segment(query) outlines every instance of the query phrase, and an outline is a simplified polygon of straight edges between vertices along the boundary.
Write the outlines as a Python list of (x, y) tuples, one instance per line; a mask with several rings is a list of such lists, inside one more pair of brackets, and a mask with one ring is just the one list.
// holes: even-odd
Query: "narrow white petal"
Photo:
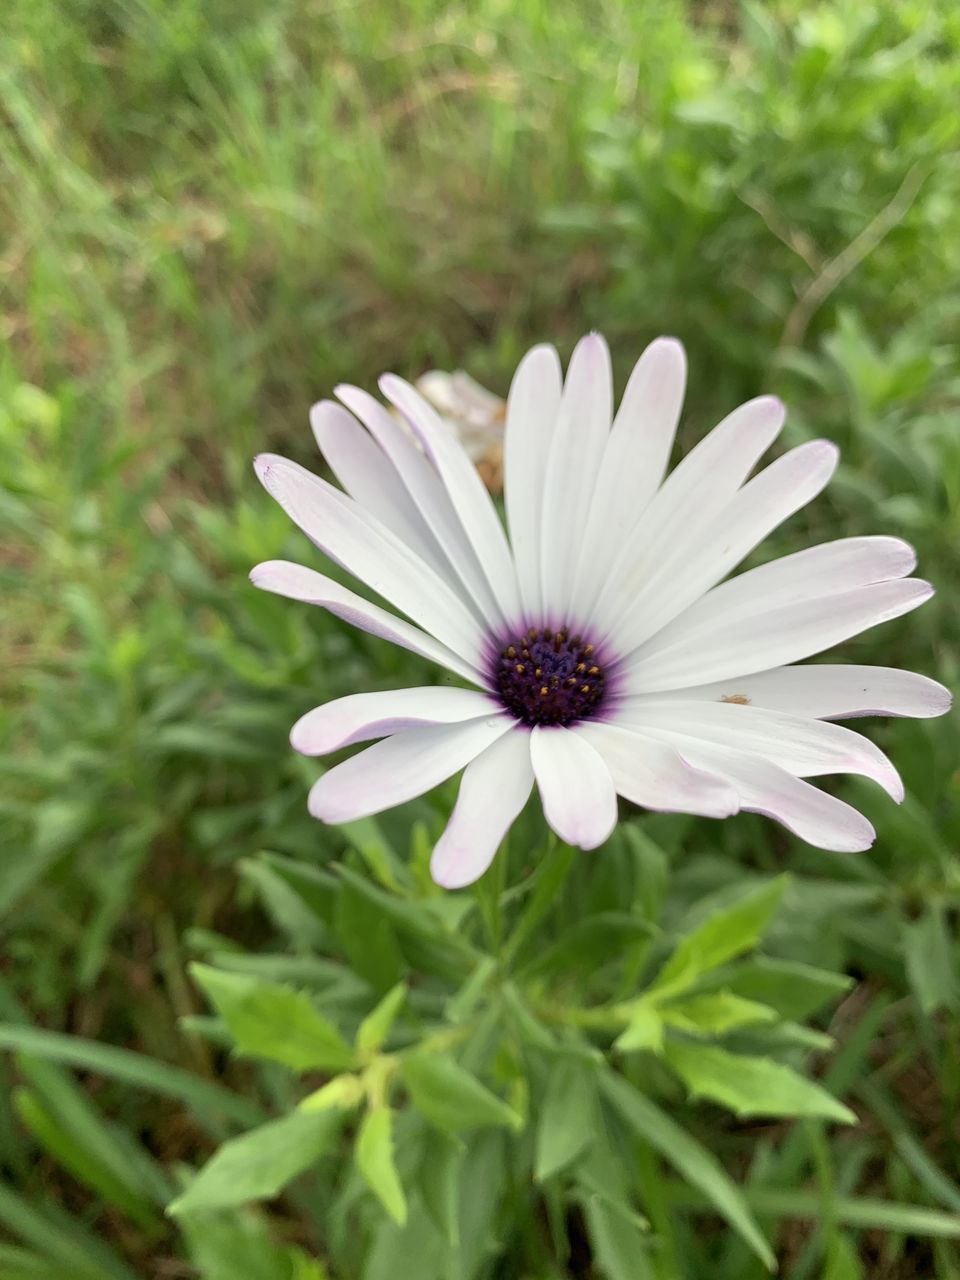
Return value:
[(438, 546), (482, 617), (504, 623), (504, 618), (442, 481), (420, 448), (388, 410), (375, 398), (359, 388), (341, 384), (336, 389), (336, 395), (364, 424), (392, 463)]
[(784, 405), (774, 397), (764, 395), (737, 408), (705, 437), (674, 469), (645, 509), (630, 534), (598, 597), (597, 612), (614, 627), (654, 573), (660, 571), (665, 561), (683, 564), (690, 546), (696, 543), (719, 512), (725, 507), (782, 428), (785, 415)]
[(491, 696), (477, 691), (443, 686), (428, 686), (347, 695), (310, 710), (298, 720), (291, 730), (290, 743), (298, 751), (307, 756), (321, 755), (361, 742), (431, 725), (456, 723), (498, 713), (502, 708)]
[(516, 723), (511, 717), (503, 713), (472, 721), (406, 730), (374, 744), (326, 773), (310, 788), (309, 809), (312, 816), (329, 823), (343, 823), (389, 809), (427, 792), (463, 768)]
[(578, 731), (565, 728), (539, 726), (533, 729), (530, 743), (532, 764), (547, 821), (559, 837), (566, 843), (586, 849), (596, 848), (611, 835), (617, 820), (616, 792), (609, 770), (598, 752)]
[(633, 803), (650, 810), (688, 813), (717, 818), (727, 817), (738, 811), (739, 795), (731, 785), (714, 775), (691, 766), (676, 750), (664, 743), (642, 735), (615, 722), (587, 721), (578, 727), (577, 733), (595, 747), (607, 765), (618, 793)]
[(665, 626), (655, 628), (655, 646), (665, 648), (680, 638), (688, 643), (698, 635), (708, 639), (716, 626), (718, 616), (734, 617), (741, 613), (753, 613), (759, 604), (765, 613), (782, 604), (797, 604), (880, 582), (890, 582), (914, 571), (916, 558), (913, 547), (898, 538), (842, 538), (832, 543), (823, 543), (768, 562), (730, 579), (697, 600)]
[[(710, 702), (735, 701), (779, 711), (821, 719), (834, 720), (868, 715), (925, 718), (943, 715), (951, 708), (952, 696), (947, 688), (926, 676), (893, 668), (848, 664), (815, 664), (802, 666), (787, 666), (726, 681), (679, 690), (668, 695), (673, 698)], [(658, 700), (665, 695), (649, 695)]]
[(575, 601), (592, 598), (597, 580), (602, 582), (621, 547), (628, 531), (634, 526), (662, 482), (668, 463), (683, 402), (686, 378), (686, 360), (682, 345), (676, 339), (663, 337), (650, 344), (634, 366), (607, 440), (581, 544)]
[(380, 386), (386, 398), (404, 415), (438, 472), (466, 534), (504, 615), (511, 619), (519, 616), (520, 602), (515, 569), (504, 529), (491, 498), (470, 458), (454, 435), (443, 423), (435, 411), (411, 385), (394, 375), (386, 374), (380, 380)]
[(628, 698), (617, 708), (617, 721), (638, 731), (665, 730), (763, 757), (799, 777), (851, 772), (874, 779), (899, 803), (903, 798), (903, 786), (895, 767), (873, 742), (852, 730), (831, 722), (756, 707), (727, 703), (697, 703), (672, 699), (635, 701)]
[(923, 604), (934, 593), (930, 584), (916, 578), (872, 584), (814, 600), (803, 600), (766, 608), (764, 600), (756, 599), (751, 607), (732, 613), (721, 603), (707, 610), (708, 596), (699, 607), (697, 630), (688, 639), (678, 621), (666, 632), (655, 636), (634, 654), (623, 678), (623, 692), (654, 693), (728, 679), (805, 659), (882, 622), (895, 618)]
[(250, 573), (251, 582), (259, 588), (296, 600), (323, 607), (344, 621), (368, 633), (387, 640), (440, 665), (471, 682), (485, 684), (486, 678), (482, 671), (426, 633), (312, 569), (287, 561), (268, 561), (256, 566)]
[(336, 562), (473, 664), (481, 664), (481, 633), (476, 619), (445, 581), (383, 525), (375, 516), (359, 507), (350, 497), (295, 463), (274, 455), (259, 455), (254, 466), (262, 483), (299, 527)]
[(372, 512), (389, 529), (459, 592), (460, 585), (392, 463), (380, 447), (347, 409), (331, 401), (322, 401), (311, 408), (310, 419), (315, 439), (329, 466), (346, 492), (361, 506)]
[(445, 831), (434, 848), (430, 865), (432, 877), (441, 886), (452, 889), (472, 883), (486, 871), (511, 825), (523, 808), (532, 790), (533, 774), (530, 757), (529, 731), (521, 726), (516, 726), (487, 748), (466, 767), (462, 778), (457, 801)]
[[(771, 531), (820, 493), (834, 473), (839, 455), (835, 446), (825, 441), (814, 441), (796, 448), (774, 462), (739, 491), (715, 519), (700, 529), (699, 537), (682, 536), (664, 556), (627, 609), (624, 619), (618, 624), (617, 634), (625, 648), (633, 649), (668, 624), (729, 573)], [(835, 586), (835, 591), (860, 584), (856, 571), (851, 582)], [(911, 566), (885, 575), (892, 578), (911, 571)], [(842, 552), (837, 566), (838, 576), (844, 565)], [(907, 544), (885, 539), (901, 548)], [(886, 559), (881, 551), (875, 559)]]
[(546, 464), (561, 402), (562, 372), (558, 356), (553, 346), (543, 345), (534, 348), (523, 358), (515, 373), (508, 397), (504, 445), (504, 498), (520, 593), (526, 617), (540, 618), (543, 611), (540, 558), (544, 483)]
[(541, 530), (541, 556), (544, 616), (560, 624), (570, 619), (573, 604), (577, 558), (610, 428), (612, 415), (612, 374), (608, 346), (599, 334), (589, 334), (578, 343), (572, 355), (563, 389), (557, 423), (545, 468)]
[(871, 847), (876, 834), (870, 822), (853, 807), (807, 783), (767, 760), (738, 751), (709, 745), (677, 735), (670, 735), (666, 737), (694, 764), (726, 778), (738, 790), (742, 809), (770, 817), (780, 822), (800, 838), (816, 847), (838, 852), (859, 852)]

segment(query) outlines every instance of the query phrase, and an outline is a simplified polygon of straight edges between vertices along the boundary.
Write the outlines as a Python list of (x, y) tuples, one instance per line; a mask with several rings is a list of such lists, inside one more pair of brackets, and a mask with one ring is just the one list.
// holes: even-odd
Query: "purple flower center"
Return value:
[(519, 720), (528, 725), (563, 725), (594, 715), (603, 699), (605, 686), (604, 672), (596, 659), (595, 647), (578, 634), (570, 635), (567, 627), (558, 630), (530, 628), (496, 649), (491, 665), (493, 682), (505, 707)]

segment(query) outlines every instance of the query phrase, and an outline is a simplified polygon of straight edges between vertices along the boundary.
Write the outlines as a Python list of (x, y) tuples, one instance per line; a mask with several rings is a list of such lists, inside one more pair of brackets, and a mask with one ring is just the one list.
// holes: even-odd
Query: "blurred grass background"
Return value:
[[(191, 941), (214, 929), (256, 949), (273, 936), (244, 869), (261, 846), (314, 858), (338, 839), (305, 818), (305, 769), (286, 748), (287, 726), (308, 706), (350, 690), (405, 682), (415, 661), (315, 613), (255, 593), (245, 575), (255, 561), (306, 550), (252, 480), (251, 454), (272, 447), (314, 464), (305, 410), (339, 381), (460, 366), (501, 394), (527, 345), (548, 338), (567, 356), (577, 335), (595, 326), (610, 338), (620, 384), (646, 341), (671, 332), (687, 344), (692, 376), (682, 435), (686, 445), (741, 399), (772, 390), (791, 406), (785, 444), (824, 434), (842, 445), (844, 464), (828, 495), (779, 535), (779, 550), (820, 538), (884, 531), (908, 537), (940, 595), (920, 613), (845, 646), (843, 659), (905, 665), (952, 683), (958, 659), (960, 183), (960, 10), (943, 0), (734, 3), (408, 0), (6, 0), (0, 41), (0, 525), (2, 529), (0, 915), (4, 933), (0, 1015), (123, 1046), (211, 1075), (210, 1055), (176, 1025), (200, 1006), (183, 975)], [(910, 792), (901, 811), (864, 795), (881, 836), (874, 853), (855, 863), (812, 853), (756, 818), (682, 830), (699, 859), (675, 858), (676, 884), (692, 899), (745, 868), (793, 864), (807, 877), (783, 952), (848, 969), (860, 982), (834, 1033), (860, 1025), (864, 1007), (883, 997), (846, 1074), (865, 1125), (819, 1153), (847, 1188), (959, 1210), (957, 720), (873, 728), (903, 770)], [(12, 1242), (0, 1275), (55, 1276), (41, 1224), (71, 1219), (104, 1238), (144, 1276), (185, 1276), (172, 1226), (131, 1216), (71, 1164), (5, 1088), (0, 1107), (0, 1228)], [(827, 1259), (787, 1232), (780, 1245), (789, 1277), (959, 1277), (960, 1261), (949, 1245), (873, 1229)], [(176, 1110), (108, 1089), (93, 1075), (85, 1091), (163, 1161), (192, 1157), (197, 1139)], [(2, 1064), (7, 1087), (40, 1070), (22, 1057)], [(785, 1177), (799, 1187), (810, 1171), (794, 1161)], [(724, 1122), (716, 1117), (710, 1145), (724, 1152)], [(30, 1271), (24, 1241), (49, 1269)]]

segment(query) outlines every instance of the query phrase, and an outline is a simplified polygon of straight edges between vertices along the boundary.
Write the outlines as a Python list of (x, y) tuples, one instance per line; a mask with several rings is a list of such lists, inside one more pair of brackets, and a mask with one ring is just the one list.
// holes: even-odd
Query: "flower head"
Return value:
[(344, 822), (401, 804), (464, 770), (456, 806), (430, 862), (436, 881), (453, 888), (481, 876), (536, 783), (548, 823), (565, 842), (588, 849), (604, 843), (617, 821), (617, 795), (645, 808), (724, 818), (742, 809), (768, 814), (814, 846), (841, 851), (869, 848), (875, 831), (858, 811), (804, 779), (842, 771), (867, 775), (900, 801), (903, 787), (893, 765), (871, 741), (833, 721), (861, 715), (935, 716), (950, 705), (947, 690), (924, 676), (889, 668), (848, 665), (793, 665), (866, 629), (915, 608), (933, 594), (929, 584), (908, 577), (916, 563), (911, 547), (892, 537), (850, 537), (811, 548), (727, 577), (767, 535), (825, 488), (838, 462), (836, 446), (822, 440), (801, 445), (750, 476), (781, 430), (785, 409), (775, 397), (763, 396), (738, 407), (666, 475), (683, 397), (686, 359), (678, 341), (659, 338), (639, 358), (614, 417), (610, 360), (604, 339), (591, 333), (575, 349), (564, 381), (555, 349), (538, 345), (520, 363), (509, 394), (504, 445), (504, 494), (509, 537), (479, 474), (459, 441), (415, 388), (391, 374), (381, 379), (381, 391), (412, 437), (381, 402), (355, 387), (342, 387), (310, 415), (316, 439), (342, 490), (283, 458), (263, 454), (255, 464), (262, 483), (317, 546), (396, 610), (382, 608), (308, 567), (272, 560), (252, 570), (256, 586), (325, 607), (360, 628), (413, 650), (474, 687), (443, 685), (350, 695), (310, 711), (294, 725), (290, 741), (303, 754), (317, 755), (380, 739), (323, 775), (310, 791), (309, 811), (324, 822)]

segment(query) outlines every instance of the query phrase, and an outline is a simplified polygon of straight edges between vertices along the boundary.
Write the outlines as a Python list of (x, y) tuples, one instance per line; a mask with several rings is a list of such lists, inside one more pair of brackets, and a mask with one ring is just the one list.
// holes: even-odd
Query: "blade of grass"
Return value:
[(0, 1024), (0, 1049), (33, 1054), (48, 1060), (103, 1074), (124, 1082), (183, 1102), (209, 1131), (217, 1136), (222, 1132), (224, 1119), (249, 1127), (262, 1122), (267, 1118), (258, 1104), (219, 1085), (196, 1077), (181, 1069), (128, 1050), (34, 1027)]

